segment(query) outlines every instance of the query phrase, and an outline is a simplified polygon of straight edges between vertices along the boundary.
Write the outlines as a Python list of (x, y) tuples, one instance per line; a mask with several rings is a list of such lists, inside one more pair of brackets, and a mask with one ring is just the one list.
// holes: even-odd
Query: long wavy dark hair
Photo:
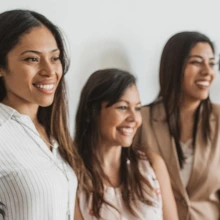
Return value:
[[(128, 72), (117, 69), (105, 69), (94, 72), (87, 81), (82, 90), (75, 120), (75, 137), (74, 139), (78, 152), (82, 158), (87, 171), (86, 177), (83, 177), (86, 172), (81, 172), (82, 178), (82, 182), (80, 182), (80, 186), (85, 193), (88, 200), (92, 193), (92, 211), (97, 218), (101, 218), (100, 213), (100, 209), (103, 203), (111, 205), (105, 201), (103, 197), (104, 193), (104, 187), (102, 179), (108, 179), (105, 174), (102, 168), (98, 147), (100, 140), (99, 116), (101, 109), (101, 105), (103, 102), (107, 102), (107, 107), (111, 106), (118, 101), (128, 87), (135, 84), (136, 80), (134, 76)], [(135, 215), (131, 203), (132, 199), (135, 197), (147, 204), (153, 205), (153, 203), (146, 198), (146, 192), (151, 195), (152, 188), (149, 182), (142, 175), (139, 169), (138, 162), (140, 158), (137, 148), (130, 147), (128, 148), (122, 148), (121, 159), (120, 177), (122, 182), (122, 192), (123, 200), (128, 209)], [(130, 167), (127, 166), (127, 160), (130, 160)]]
[[(50, 106), (46, 107), (39, 107), (37, 115), (39, 121), (45, 128), (47, 135), (54, 137), (58, 141), (59, 145), (59, 150), (63, 158), (77, 171), (76, 164), (80, 164), (80, 160), (77, 153), (73, 147), (73, 142), (69, 132), (67, 121), (68, 121), (67, 107), (66, 88), (64, 78), (64, 76), (68, 70), (69, 64), (69, 60), (66, 51), (65, 46), (65, 42), (61, 33), (58, 27), (56, 26), (44, 16), (36, 12), (27, 10), (10, 10), (12, 11), (7, 11), (0, 14), (0, 68), (7, 69), (7, 56), (10, 51), (18, 44), (19, 40), (24, 34), (28, 33), (32, 29), (37, 27), (44, 26), (52, 33), (56, 41), (58, 47), (60, 51), (60, 58), (63, 70), (63, 74), (56, 91), (53, 102)], [(4, 99), (6, 95), (6, 91), (3, 77), (0, 77), (0, 102)]]
[[(208, 37), (198, 32), (180, 32), (171, 37), (167, 42), (164, 47), (161, 58), (160, 63), (159, 75), (160, 89), (159, 94), (156, 100), (151, 104), (150, 104), (152, 112), (154, 107), (158, 102), (162, 102), (165, 108), (166, 115), (166, 119), (169, 127), (170, 133), (174, 138), (176, 146), (180, 167), (183, 168), (185, 158), (180, 145), (181, 128), (180, 123), (180, 104), (182, 87), (182, 83), (183, 79), (186, 60), (189, 55), (192, 48), (199, 42), (208, 43), (215, 54), (214, 46)], [(194, 116), (193, 139), (193, 147), (195, 147), (195, 142), (199, 117), (203, 117), (202, 118), (202, 129), (204, 141), (207, 142), (209, 138), (210, 134), (210, 127), (209, 120), (212, 109), (209, 97), (206, 100), (202, 100), (196, 111)], [(200, 110), (202, 110), (202, 114), (200, 115)]]

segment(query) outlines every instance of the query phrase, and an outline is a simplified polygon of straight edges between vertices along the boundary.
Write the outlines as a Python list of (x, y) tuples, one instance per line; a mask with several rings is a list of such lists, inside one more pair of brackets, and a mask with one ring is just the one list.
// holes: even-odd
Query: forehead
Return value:
[(213, 51), (209, 43), (201, 42), (197, 43), (191, 50), (189, 56), (192, 56), (197, 55), (201, 56), (205, 58), (212, 58), (214, 56)]
[(45, 51), (52, 50), (58, 47), (55, 39), (51, 32), (50, 33), (49, 29), (42, 25), (42, 26), (32, 28), (32, 29), (20, 37), (19, 41), (16, 46), (11, 50), (14, 51), (31, 50), (35, 50), (43, 52)]
[(124, 92), (120, 99), (119, 98), (119, 102), (120, 100), (127, 101), (127, 102), (136, 104), (140, 102), (140, 99), (138, 90), (135, 84), (133, 84), (127, 88)]

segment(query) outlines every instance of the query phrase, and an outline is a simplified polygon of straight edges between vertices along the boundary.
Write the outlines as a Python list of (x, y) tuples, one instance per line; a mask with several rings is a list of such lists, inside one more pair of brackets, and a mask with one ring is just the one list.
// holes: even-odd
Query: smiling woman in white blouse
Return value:
[(65, 92), (64, 76), (68, 68), (68, 63), (61, 34), (58, 28), (42, 15), (33, 11), (23, 10), (12, 10), (0, 14), (0, 135), (0, 201), (5, 205), (1, 207), (4, 211), (6, 220), (58, 220), (73, 219), (74, 213), (75, 196), (77, 185), (77, 181), (75, 173), (72, 168), (76, 168), (76, 155), (72, 146), (72, 142), (67, 127), (66, 101)]
[[(132, 141), (138, 127), (141, 125), (142, 121), (140, 110), (141, 106), (139, 94), (136, 85), (136, 80), (134, 76), (128, 72), (117, 69), (103, 69), (95, 72), (90, 76), (82, 90), (76, 116), (75, 137), (75, 145), (83, 160), (86, 170), (86, 172), (80, 172), (82, 177), (79, 185), (78, 198), (79, 202), (78, 213), (78, 220), (81, 214), (85, 220), (94, 220), (99, 219), (114, 220), (178, 220), (177, 213), (173, 195), (171, 188), (168, 174), (164, 163), (160, 156), (135, 148), (131, 147)], [(89, 175), (85, 176), (88, 171)]]

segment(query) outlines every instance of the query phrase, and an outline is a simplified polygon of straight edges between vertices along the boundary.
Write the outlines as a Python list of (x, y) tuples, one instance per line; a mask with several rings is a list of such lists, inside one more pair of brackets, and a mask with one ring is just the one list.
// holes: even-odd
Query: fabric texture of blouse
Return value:
[(77, 181), (76, 175), (69, 165), (62, 159), (57, 148), (58, 144), (54, 141), (53, 148), (53, 154), (49, 149), (42, 139), (40, 137), (33, 123), (29, 117), (21, 114), (12, 108), (0, 103), (0, 202), (4, 203), (5, 206), (6, 220), (60, 220), (73, 219)]
[[(142, 173), (150, 183), (154, 189), (155, 193), (155, 198), (149, 197), (154, 204), (153, 206), (147, 205), (140, 201), (136, 201), (138, 202), (132, 206), (137, 214), (137, 216), (132, 215), (129, 210), (127, 210), (123, 201), (122, 195), (120, 187), (116, 188), (110, 187), (105, 186), (104, 199), (117, 208), (117, 210), (105, 204), (102, 205), (100, 213), (102, 220), (162, 220), (162, 200), (160, 191), (160, 187), (153, 170), (150, 164), (147, 160), (140, 160), (139, 165), (140, 163), (140, 169)], [(81, 190), (78, 193), (80, 210), (85, 220), (98, 220), (92, 213), (91, 206), (91, 196), (89, 202), (87, 202), (85, 195)]]

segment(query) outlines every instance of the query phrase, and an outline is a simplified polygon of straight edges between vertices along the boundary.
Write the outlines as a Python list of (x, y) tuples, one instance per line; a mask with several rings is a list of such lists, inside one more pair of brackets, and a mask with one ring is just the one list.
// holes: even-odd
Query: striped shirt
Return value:
[(74, 172), (71, 168), (61, 157), (59, 153), (60, 152), (55, 150), (58, 145), (54, 141), (53, 148), (53, 152), (51, 152), (39, 135), (32, 121), (28, 116), (20, 114), (14, 109), (0, 103), (0, 202), (5, 203), (6, 220), (60, 220), (73, 219), (73, 215), (74, 209), (77, 184), (77, 180)]

